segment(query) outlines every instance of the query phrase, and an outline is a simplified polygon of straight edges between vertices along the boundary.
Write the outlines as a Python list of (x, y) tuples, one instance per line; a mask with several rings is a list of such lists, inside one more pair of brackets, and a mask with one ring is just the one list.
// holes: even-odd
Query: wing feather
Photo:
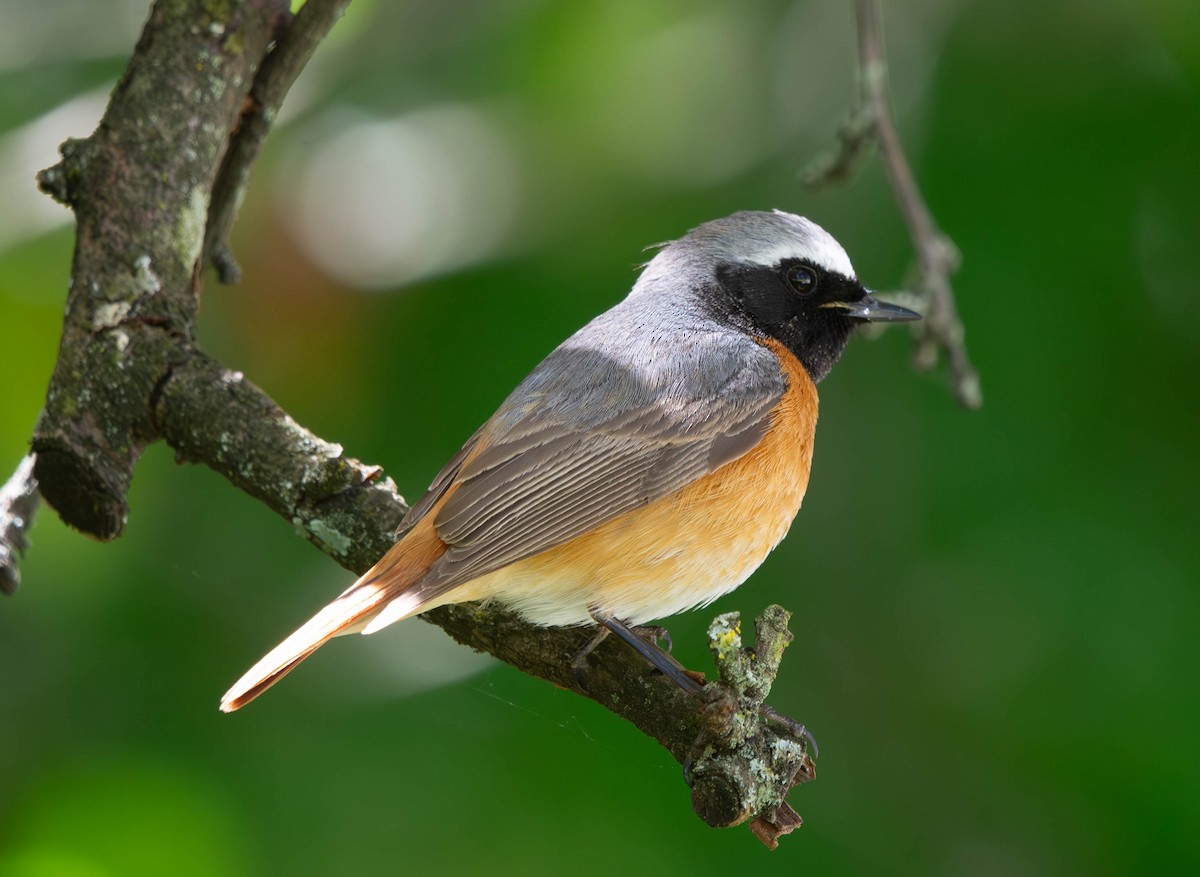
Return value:
[[(554, 352), (518, 388), (433, 483), (438, 497), (421, 499), (412, 509), (427, 511), (442, 494), (448, 496), (433, 520), (438, 537), (450, 546), (418, 586), (424, 600), (494, 570), (566, 542), (630, 510), (664, 497), (745, 454), (765, 436), (773, 410), (787, 388), (787, 380), (774, 354), (742, 335), (674, 339), (670, 369), (651, 361), (618, 361), (599, 349), (565, 345)], [(653, 349), (641, 344), (633, 354)], [(687, 360), (698, 355), (703, 366)]]

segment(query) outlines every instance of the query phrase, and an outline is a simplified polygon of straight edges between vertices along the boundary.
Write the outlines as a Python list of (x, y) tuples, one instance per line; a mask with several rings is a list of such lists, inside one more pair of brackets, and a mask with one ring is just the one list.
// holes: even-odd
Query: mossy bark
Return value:
[(64, 143), (61, 163), (39, 175), (40, 187), (75, 210), (77, 237), (59, 355), (32, 444), (37, 457), (35, 473), (44, 497), (67, 523), (102, 540), (120, 535), (128, 514), (126, 495), (135, 465), (147, 443), (159, 437), (151, 400), (174, 366), (188, 357), (199, 296), (199, 269), (210, 195), (231, 132), (237, 127), (246, 93), (289, 6), (284, 0), (250, 0), (220, 4), (177, 0), (155, 4), (130, 62), (96, 131), (88, 138)]

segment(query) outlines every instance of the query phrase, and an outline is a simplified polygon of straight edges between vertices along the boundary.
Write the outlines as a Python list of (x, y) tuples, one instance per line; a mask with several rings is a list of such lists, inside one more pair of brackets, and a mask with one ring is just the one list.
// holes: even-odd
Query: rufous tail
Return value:
[(222, 698), (220, 709), (224, 712), (232, 712), (244, 706), (269, 688), (330, 639), (340, 634), (361, 631), (369, 634), (392, 622), (416, 613), (421, 609), (422, 598), (412, 588), (446, 546), (438, 540), (412, 539), (417, 533), (412, 533), (394, 547), (374, 566), (337, 598), (273, 649), (243, 675)]

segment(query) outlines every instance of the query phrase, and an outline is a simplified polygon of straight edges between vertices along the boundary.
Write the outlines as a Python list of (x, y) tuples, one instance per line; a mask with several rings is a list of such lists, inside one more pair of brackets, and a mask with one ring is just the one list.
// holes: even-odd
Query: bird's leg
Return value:
[[(584, 657), (610, 632), (615, 633), (652, 665), (688, 693), (699, 696), (704, 687), (688, 674), (687, 670), (668, 653), (641, 636), (627, 625), (615, 618), (594, 610), (591, 614), (601, 629), (596, 638), (585, 646)], [(577, 654), (574, 665), (578, 669), (580, 659)]]
[[(574, 655), (571, 665), (572, 673), (579, 688), (587, 689), (582, 675), (586, 667), (588, 657), (610, 634), (610, 628), (603, 622), (598, 622), (596, 634)], [(661, 650), (657, 643), (666, 641), (666, 647), (664, 657), (668, 656), (673, 644), (669, 633), (665, 627), (654, 625), (642, 625), (628, 630), (651, 646)], [(657, 667), (657, 663), (650, 661)]]

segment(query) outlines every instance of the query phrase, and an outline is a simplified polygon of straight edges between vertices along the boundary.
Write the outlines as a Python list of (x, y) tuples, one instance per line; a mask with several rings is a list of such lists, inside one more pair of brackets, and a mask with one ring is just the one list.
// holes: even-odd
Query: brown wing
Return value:
[(459, 584), (572, 539), (625, 512), (666, 496), (748, 452), (764, 436), (788, 382), (773, 354), (745, 338), (743, 345), (703, 349), (706, 368), (678, 367), (667, 373), (644, 367), (628, 368), (595, 351), (559, 349), (530, 376), (442, 473), (418, 505), (428, 509), (443, 495), (448, 496), (433, 518), (438, 537), (450, 547), (417, 586), (423, 602)]

